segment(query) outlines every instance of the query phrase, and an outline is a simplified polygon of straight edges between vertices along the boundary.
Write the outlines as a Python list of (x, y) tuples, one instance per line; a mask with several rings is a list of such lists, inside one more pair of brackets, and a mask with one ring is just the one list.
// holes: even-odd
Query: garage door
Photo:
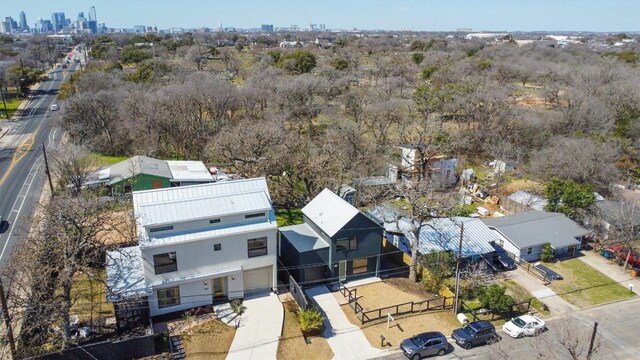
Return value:
[(248, 270), (243, 272), (244, 290), (246, 291), (267, 290), (271, 290), (272, 278), (272, 267), (258, 268), (260, 269)]
[(304, 270), (304, 281), (307, 282), (316, 280), (320, 280), (325, 278), (326, 266), (322, 265), (322, 266), (311, 267)]

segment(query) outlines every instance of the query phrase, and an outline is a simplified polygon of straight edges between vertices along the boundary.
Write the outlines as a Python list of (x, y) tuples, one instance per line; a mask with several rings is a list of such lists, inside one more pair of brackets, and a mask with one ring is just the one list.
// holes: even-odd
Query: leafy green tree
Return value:
[(546, 243), (545, 245), (544, 243), (541, 253), (541, 260), (544, 262), (553, 262), (555, 259), (554, 252), (553, 254), (553, 249), (550, 243)]
[(544, 194), (549, 201), (544, 210), (563, 213), (571, 219), (578, 220), (581, 215), (581, 211), (586, 209), (595, 202), (594, 190), (590, 184), (580, 184), (568, 179), (561, 179), (556, 177), (552, 177), (545, 187)]
[(426, 43), (420, 40), (415, 40), (411, 43), (410, 48), (413, 51), (423, 51), (427, 50), (427, 46)]
[(301, 74), (310, 72), (316, 65), (316, 58), (310, 51), (306, 50), (296, 50), (281, 55), (277, 62), (277, 66), (285, 70), (291, 74)]
[(479, 298), (482, 307), (490, 310), (494, 312), (504, 312), (509, 310), (511, 306), (515, 304), (515, 300), (510, 296), (506, 294), (506, 289), (498, 284), (493, 284), (481, 291)]
[(241, 51), (244, 49), (244, 41), (240, 40), (235, 43), (235, 46), (236, 50)]
[(423, 54), (419, 52), (415, 52), (417, 53), (413, 53), (411, 57), (413, 62), (417, 65), (419, 66), (424, 60), (425, 58), (424, 54)]
[(431, 65), (421, 70), (418, 76), (420, 78), (425, 80), (430, 78), (438, 69), (437, 66), (433, 65)]

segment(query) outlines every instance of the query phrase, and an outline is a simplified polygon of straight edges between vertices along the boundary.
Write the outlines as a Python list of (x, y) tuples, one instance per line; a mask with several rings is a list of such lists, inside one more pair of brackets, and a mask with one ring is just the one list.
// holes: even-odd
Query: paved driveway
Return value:
[(347, 360), (366, 359), (379, 356), (384, 352), (372, 347), (359, 327), (349, 322), (349, 321), (333, 295), (326, 286), (320, 286), (304, 290), (308, 295), (321, 307), (327, 318), (325, 321), (325, 331), (323, 335), (327, 340), (331, 348), (335, 355), (333, 359), (343, 359)]
[(243, 303), (246, 308), (240, 320), (240, 325), (236, 332), (235, 336), (228, 353), (227, 360), (249, 360), (276, 359), (279, 338), (281, 334), (284, 312), (282, 305), (274, 293), (256, 295), (245, 298)]

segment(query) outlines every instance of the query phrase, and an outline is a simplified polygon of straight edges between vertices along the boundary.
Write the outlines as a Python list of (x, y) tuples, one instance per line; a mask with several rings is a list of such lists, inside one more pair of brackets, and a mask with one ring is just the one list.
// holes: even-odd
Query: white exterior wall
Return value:
[[(147, 233), (150, 237), (157, 236), (166, 236), (178, 232), (190, 232), (205, 229), (210, 229), (215, 227), (236, 226), (253, 223), (260, 221), (266, 221), (269, 211), (266, 210), (262, 211), (255, 211), (255, 213), (264, 212), (266, 216), (247, 219), (245, 217), (246, 214), (238, 214), (227, 216), (211, 217), (211, 218), (196, 220), (181, 222), (183, 223), (167, 224), (173, 226), (174, 229), (149, 233), (149, 229), (158, 228), (166, 225), (157, 225), (146, 228)], [(209, 221), (215, 219), (220, 219), (220, 223), (211, 224)]]
[[(272, 267), (272, 281), (271, 288), (275, 287), (277, 275), (277, 268), (276, 229), (273, 229), (203, 240), (173, 244), (155, 248), (142, 248), (143, 270), (147, 283), (152, 284), (154, 294), (149, 297), (149, 304), (152, 316), (173, 312), (212, 303), (211, 278), (225, 276), (227, 280), (225, 290), (229, 298), (244, 297), (242, 271), (268, 266)], [(177, 284), (180, 286), (181, 304), (161, 309), (157, 308), (156, 290), (160, 288), (172, 287)], [(177, 271), (155, 275), (153, 255), (176, 251)], [(249, 258), (248, 254), (247, 239), (267, 237), (267, 255)], [(221, 244), (221, 251), (214, 251), (214, 244)], [(218, 272), (219, 275), (206, 275)]]
[(403, 171), (414, 171), (415, 169), (415, 157), (416, 157), (415, 153), (416, 153), (415, 149), (407, 148), (402, 147), (402, 153), (401, 166)]

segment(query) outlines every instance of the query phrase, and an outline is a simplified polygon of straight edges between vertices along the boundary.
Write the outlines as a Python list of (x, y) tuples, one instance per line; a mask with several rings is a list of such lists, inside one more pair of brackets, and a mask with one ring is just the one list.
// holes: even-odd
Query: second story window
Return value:
[(345, 238), (341, 238), (336, 240), (336, 251), (346, 251), (357, 250), (357, 239), (356, 235), (351, 237)]
[(245, 215), (245, 219), (253, 218), (264, 217), (265, 215), (265, 213), (263, 212), (261, 213), (257, 213), (249, 214)]
[(150, 228), (149, 231), (151, 233), (164, 231), (173, 230), (173, 226), (171, 225), (167, 226), (165, 226), (153, 228)]
[(176, 252), (170, 252), (168, 253), (158, 254), (153, 256), (155, 274), (160, 274), (170, 272), (177, 271), (177, 261)]
[(261, 238), (251, 239), (248, 240), (248, 258), (260, 256), (267, 255), (267, 240), (266, 236)]
[(214, 251), (221, 251), (221, 244), (214, 244)]
[(209, 221), (210, 224), (220, 223), (221, 219), (212, 219), (210, 220)]

